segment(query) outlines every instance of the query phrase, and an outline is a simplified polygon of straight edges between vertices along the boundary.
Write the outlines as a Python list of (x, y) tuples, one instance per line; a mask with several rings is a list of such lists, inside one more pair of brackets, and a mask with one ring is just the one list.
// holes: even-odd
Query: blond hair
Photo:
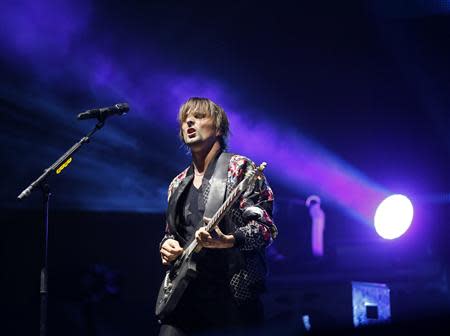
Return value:
[(227, 140), (229, 133), (229, 123), (228, 118), (224, 110), (218, 105), (211, 100), (207, 98), (191, 97), (180, 107), (178, 116), (179, 128), (179, 135), (182, 141), (184, 141), (182, 131), (182, 125), (186, 118), (189, 112), (201, 111), (206, 113), (209, 118), (210, 115), (213, 119), (215, 128), (221, 132), (219, 139), (220, 144), (222, 149), (226, 149), (227, 145)]

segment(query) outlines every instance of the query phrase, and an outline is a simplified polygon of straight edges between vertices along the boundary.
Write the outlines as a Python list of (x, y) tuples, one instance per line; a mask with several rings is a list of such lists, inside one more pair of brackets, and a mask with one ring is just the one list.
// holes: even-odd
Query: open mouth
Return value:
[(189, 138), (190, 138), (194, 137), (196, 132), (195, 128), (188, 128), (187, 130), (187, 134)]

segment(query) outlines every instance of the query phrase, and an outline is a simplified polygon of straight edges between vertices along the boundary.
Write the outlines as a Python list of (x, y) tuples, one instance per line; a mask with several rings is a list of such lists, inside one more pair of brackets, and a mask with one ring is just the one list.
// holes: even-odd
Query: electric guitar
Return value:
[[(197, 276), (196, 263), (193, 256), (203, 248), (195, 239), (186, 247), (181, 255), (174, 262), (166, 273), (163, 281), (160, 287), (156, 304), (155, 311), (156, 316), (161, 319), (173, 312), (189, 284)], [(245, 177), (230, 194), (208, 223), (205, 228), (208, 232), (212, 232), (218, 225), (222, 219), (239, 197), (246, 191), (250, 189), (258, 178), (260, 178), (262, 173), (266, 166), (264, 161), (259, 167), (247, 173)]]

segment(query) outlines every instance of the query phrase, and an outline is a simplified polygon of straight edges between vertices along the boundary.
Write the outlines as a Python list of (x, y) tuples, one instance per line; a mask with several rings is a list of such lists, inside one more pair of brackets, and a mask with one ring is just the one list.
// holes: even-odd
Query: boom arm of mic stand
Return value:
[(105, 122), (106, 121), (102, 120), (95, 125), (94, 129), (89, 132), (89, 133), (76, 143), (58, 159), (48, 168), (44, 170), (44, 173), (34, 181), (18, 195), (17, 199), (21, 200), (29, 196), (33, 190), (37, 187), (42, 185), (43, 181), (63, 163), (81, 147), (85, 143), (89, 142), (90, 138), (95, 132), (103, 127)]

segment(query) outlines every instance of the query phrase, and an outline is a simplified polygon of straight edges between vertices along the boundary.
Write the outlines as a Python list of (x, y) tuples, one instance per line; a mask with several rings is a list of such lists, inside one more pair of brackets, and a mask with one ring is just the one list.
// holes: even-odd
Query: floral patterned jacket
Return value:
[[(235, 203), (225, 217), (225, 234), (232, 234), (235, 238), (235, 246), (229, 250), (233, 261), (230, 266), (230, 272), (229, 285), (237, 303), (242, 303), (258, 296), (265, 288), (265, 279), (267, 271), (265, 260), (265, 248), (270, 245), (276, 237), (278, 232), (272, 218), (273, 193), (264, 176), (255, 183), (252, 189), (244, 193)], [(173, 179), (169, 186), (168, 195), (169, 206), (167, 213), (165, 234), (160, 244), (161, 245), (168, 239), (180, 240), (176, 226), (176, 204), (180, 195), (193, 179), (193, 169), (191, 165)], [(229, 163), (226, 184), (226, 196), (243, 180), (247, 171), (256, 169), (255, 164), (246, 157), (238, 155), (232, 155)], [(206, 202), (210, 188), (210, 183), (206, 173), (202, 183), (203, 199)]]

